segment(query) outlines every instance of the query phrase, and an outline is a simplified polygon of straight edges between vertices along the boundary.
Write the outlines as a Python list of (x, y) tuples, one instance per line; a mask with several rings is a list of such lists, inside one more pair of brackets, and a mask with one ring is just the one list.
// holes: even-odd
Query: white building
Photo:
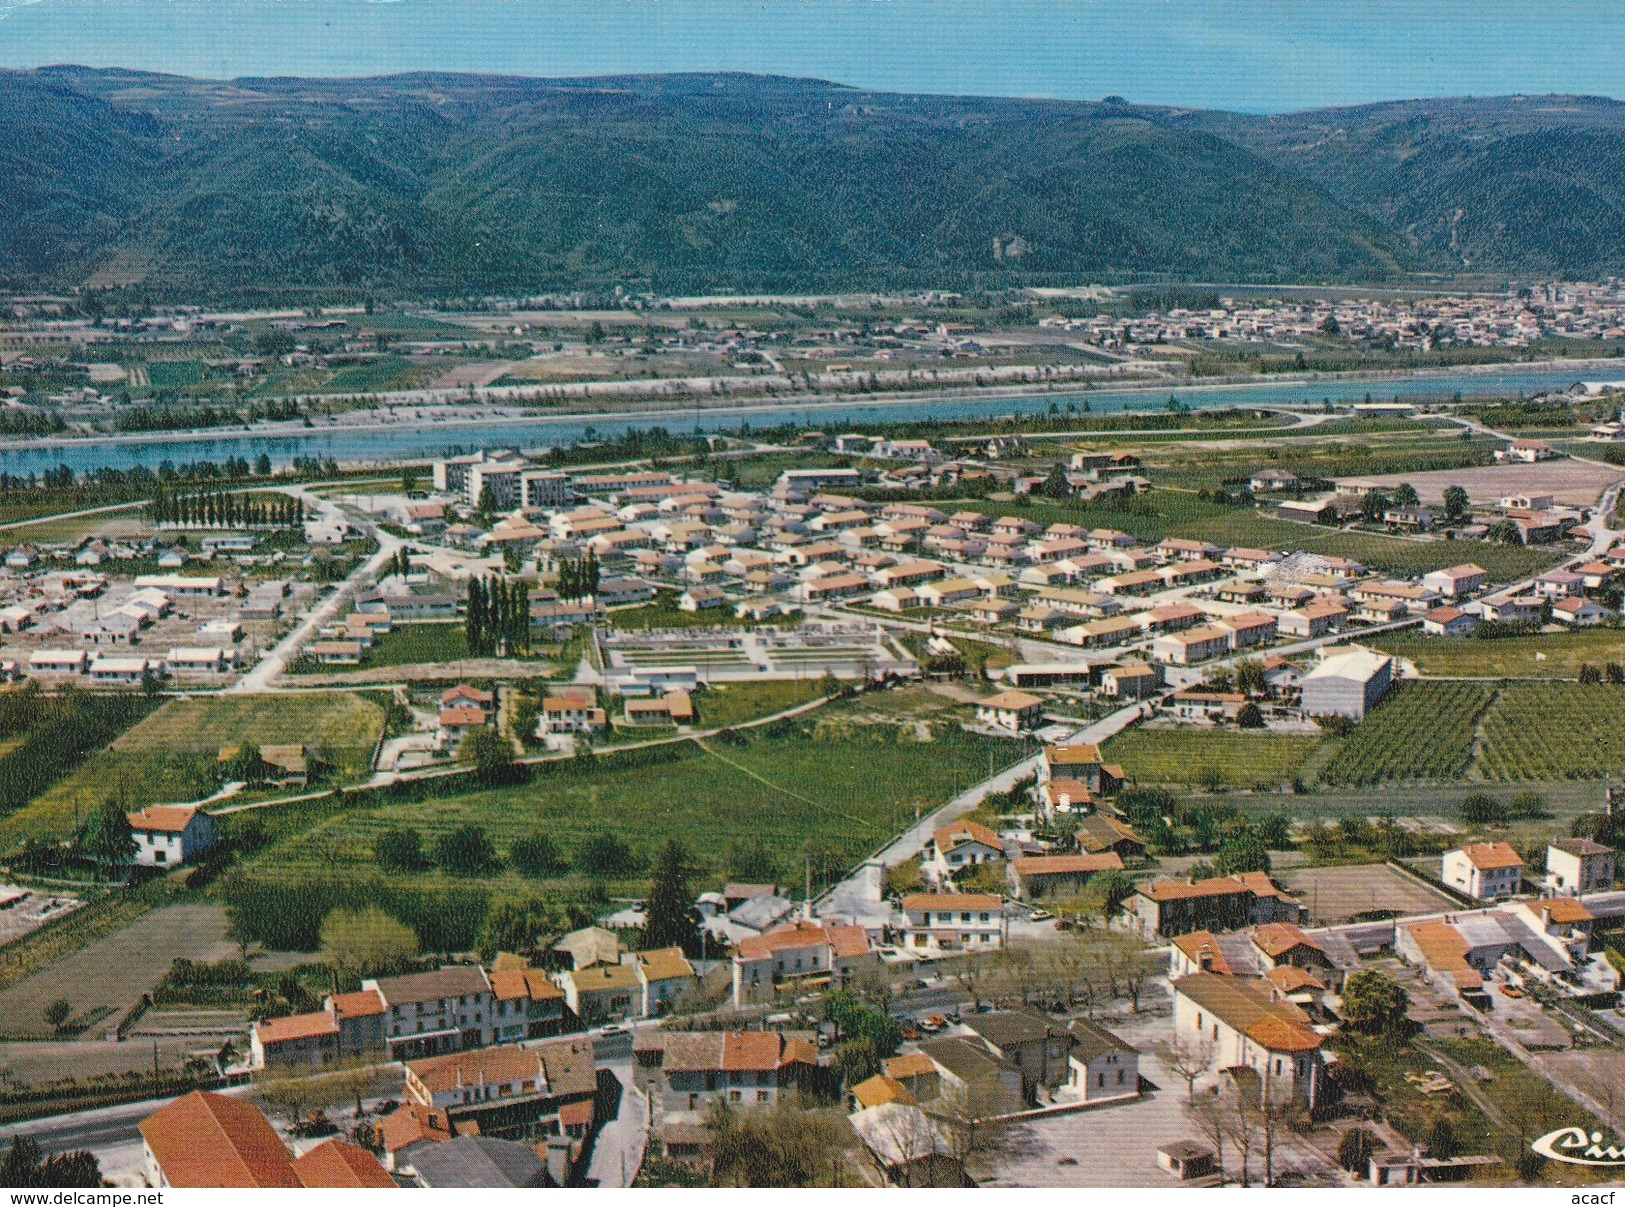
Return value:
[(1616, 857), (1613, 849), (1587, 838), (1564, 838), (1550, 842), (1547, 849), (1547, 871), (1544, 882), (1547, 889), (1556, 894), (1571, 896), (1612, 889), (1616, 872)]
[(1504, 842), (1470, 844), (1445, 853), (1442, 859), (1442, 879), (1446, 885), (1477, 899), (1490, 900), (1516, 895), (1522, 891), (1523, 860), (1511, 846)]
[(925, 893), (905, 896), (902, 901), (905, 922), (902, 928), (905, 948), (932, 952), (994, 950), (1002, 946), (1003, 926), (1003, 901), (997, 894), (965, 893)]
[(126, 815), (136, 844), (135, 864), (148, 867), (172, 867), (181, 865), (214, 847), (218, 836), (214, 821), (195, 806), (163, 806), (159, 805)]
[(1392, 658), (1360, 646), (1325, 658), (1302, 679), (1301, 707), (1308, 716), (1339, 715), (1359, 720), (1385, 695), (1392, 683)]
[(1320, 1099), (1322, 1071), (1321, 1038), (1302, 1009), (1280, 996), (1268, 981), (1204, 972), (1174, 980), (1174, 1034), (1193, 1052), (1209, 1052), (1214, 1069), (1249, 1068), (1271, 1084), (1271, 1097), (1282, 1103), (1292, 1098), (1313, 1109)]

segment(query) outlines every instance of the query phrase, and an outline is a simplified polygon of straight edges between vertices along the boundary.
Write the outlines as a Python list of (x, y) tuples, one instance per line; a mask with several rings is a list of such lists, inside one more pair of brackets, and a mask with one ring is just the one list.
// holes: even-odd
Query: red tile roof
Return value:
[(358, 992), (334, 995), (329, 998), (329, 1003), (340, 1019), (363, 1017), (382, 1014), (386, 1008), (380, 996), (375, 990), (363, 990)]
[(993, 911), (1002, 907), (1002, 899), (995, 894), (936, 893), (909, 894), (901, 899), (903, 907), (906, 911), (920, 910), (974, 910)]
[(132, 830), (150, 832), (181, 833), (198, 814), (198, 808), (191, 806), (172, 806), (161, 805), (149, 807), (139, 812), (126, 814)]
[(255, 1025), (255, 1031), (262, 1044), (272, 1044), (329, 1035), (337, 1036), (339, 1029), (337, 1022), (333, 1016), (324, 1011), (315, 1012), (258, 1021)]
[(308, 1188), (396, 1188), (396, 1184), (374, 1155), (366, 1150), (342, 1140), (328, 1139), (294, 1160), (294, 1169), (301, 1183)]
[(1491, 842), (1465, 845), (1462, 850), (1468, 861), (1480, 870), (1489, 870), (1507, 867), (1521, 867), (1524, 861), (1510, 845), (1504, 842)]
[(1109, 870), (1119, 870), (1125, 868), (1122, 859), (1114, 850), (1102, 853), (1088, 854), (1068, 854), (1021, 857), (1012, 862), (1012, 866), (1018, 877), (1051, 874), (1084, 874)]
[(294, 1169), (293, 1158), (265, 1116), (255, 1106), (232, 1097), (205, 1091), (194, 1091), (163, 1106), (140, 1122), (140, 1131), (170, 1186), (193, 1188), (299, 1188), (302, 1184)]

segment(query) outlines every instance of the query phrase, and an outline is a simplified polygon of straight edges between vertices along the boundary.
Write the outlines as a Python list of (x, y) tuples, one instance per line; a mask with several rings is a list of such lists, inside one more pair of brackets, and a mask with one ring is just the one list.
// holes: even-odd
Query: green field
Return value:
[[(595, 764), (560, 763), (541, 766), (532, 780), (516, 787), (394, 801), (387, 796), (339, 811), (316, 810), (250, 861), (248, 874), (285, 880), (331, 872), (376, 873), (371, 844), (391, 827), (415, 826), (430, 847), (435, 836), (468, 822), (483, 826), (501, 854), (515, 837), (544, 832), (569, 856), (586, 837), (608, 830), (646, 859), (669, 837), (677, 837), (704, 863), (706, 884), (722, 882), (729, 845), (759, 839), (780, 857), (786, 878), (799, 874), (805, 850), (838, 875), (922, 812), (942, 804), (963, 788), (1018, 759), (1024, 748), (1015, 742), (966, 733), (958, 724), (969, 713), (917, 688), (840, 702), (810, 714), (742, 733), (734, 742), (678, 743), (653, 751), (601, 755)], [(580, 897), (589, 887), (583, 876), (567, 871), (547, 884), (554, 897)], [(537, 884), (503, 869), (485, 880), (505, 893), (523, 893)], [(612, 891), (641, 894), (645, 886), (641, 872), (609, 886)], [(922, 718), (931, 740), (920, 741)], [(433, 871), (420, 879), (440, 880)]]
[(151, 386), (155, 389), (175, 389), (197, 385), (203, 381), (203, 368), (199, 363), (188, 361), (149, 362), (146, 367)]
[(1330, 785), (1360, 786), (1390, 781), (1460, 779), (1471, 763), (1476, 723), (1495, 695), (1491, 686), (1469, 682), (1402, 681), (1379, 703), (1341, 744), (1319, 777)]
[(711, 685), (695, 697), (699, 724), (706, 729), (732, 726), (773, 714), (817, 699), (824, 694), (825, 685), (821, 680), (804, 679), (800, 680), (768, 680)]
[(46, 838), (66, 835), (87, 811), (111, 798), (132, 807), (199, 799), (217, 790), (216, 762), (221, 746), (250, 742), (257, 745), (300, 743), (334, 768), (333, 775), (341, 781), (365, 775), (383, 722), (383, 710), (374, 702), (354, 693), (305, 692), (247, 696), (204, 696), (170, 700), (13, 815), (0, 822), (0, 848), (27, 837)]
[(1584, 663), (1602, 669), (1608, 662), (1625, 663), (1625, 630), (1598, 628), (1569, 633), (1542, 634), (1481, 640), (1472, 638), (1426, 638), (1409, 631), (1379, 636), (1372, 641), (1381, 651), (1412, 662), (1422, 675), (1447, 677), (1520, 678), (1575, 678)]
[(1376, 570), (1407, 577), (1470, 561), (1484, 567), (1494, 581), (1512, 581), (1547, 569), (1559, 560), (1562, 553), (1551, 547), (1530, 547), (1474, 541), (1425, 541), (1340, 530), (1276, 519), (1253, 508), (1226, 506), (1201, 499), (1193, 492), (1157, 489), (1118, 508), (1039, 500), (1004, 503), (977, 501), (965, 505), (993, 516), (1020, 515), (1045, 525), (1060, 522), (1121, 529), (1136, 536), (1142, 543), (1153, 544), (1169, 536), (1203, 539), (1219, 545), (1309, 552), (1351, 558)]
[(1505, 685), (1483, 722), (1483, 748), (1478, 767), (1484, 779), (1515, 782), (1542, 779), (1583, 779), (1625, 773), (1625, 687), (1561, 682), (1542, 683), (1512, 683)]
[(331, 391), (369, 392), (385, 388), (414, 367), (407, 357), (396, 355), (384, 355), (375, 360), (348, 367), (338, 369), (325, 384), (325, 389)]
[(1128, 778), (1137, 784), (1202, 785), (1233, 787), (1265, 786), (1273, 788), (1292, 779), (1320, 742), (1317, 737), (1195, 728), (1161, 729), (1134, 728), (1108, 740), (1102, 752), (1105, 759), (1122, 765)]

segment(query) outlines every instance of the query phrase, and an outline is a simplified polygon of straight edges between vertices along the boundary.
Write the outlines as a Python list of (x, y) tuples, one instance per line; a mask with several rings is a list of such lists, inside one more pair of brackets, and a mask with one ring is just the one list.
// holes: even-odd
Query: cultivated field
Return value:
[(1586, 663), (1601, 669), (1608, 662), (1625, 663), (1625, 630), (1593, 629), (1570, 633), (1542, 634), (1486, 640), (1425, 638), (1408, 632), (1377, 636), (1371, 643), (1385, 652), (1412, 662), (1420, 674), (1447, 677), (1517, 678), (1577, 678), (1580, 667)]
[(1564, 458), (1533, 464), (1499, 465), (1450, 470), (1381, 474), (1337, 479), (1338, 487), (1357, 490), (1375, 488), (1387, 490), (1406, 482), (1413, 486), (1424, 504), (1441, 505), (1443, 493), (1448, 486), (1458, 485), (1466, 489), (1472, 502), (1493, 502), (1505, 495), (1517, 493), (1552, 494), (1560, 505), (1582, 507), (1593, 505), (1606, 488), (1625, 477), (1624, 469)]
[(1507, 684), (1483, 720), (1483, 747), (1478, 766), (1484, 779), (1513, 782), (1544, 779), (1593, 779), (1625, 772), (1625, 687), (1551, 682)]
[[(376, 872), (372, 844), (389, 828), (417, 828), (431, 849), (436, 836), (467, 823), (484, 827), (501, 855), (515, 838), (540, 833), (551, 837), (568, 859), (588, 836), (612, 832), (646, 860), (670, 837), (679, 838), (702, 863), (701, 882), (722, 883), (729, 846), (760, 840), (782, 860), (781, 874), (794, 879), (808, 850), (838, 874), (916, 817), (1023, 754), (1017, 742), (966, 733), (958, 724), (969, 712), (918, 688), (838, 704), (741, 734), (736, 740), (676, 743), (657, 760), (602, 755), (596, 765), (547, 765), (530, 782), (515, 787), (388, 803), (319, 816), (266, 848), (248, 865), (254, 876), (284, 878), (334, 871)], [(589, 878), (568, 870), (544, 883), (555, 900), (585, 894)], [(539, 884), (498, 869), (484, 880), (510, 893), (530, 892)], [(642, 894), (647, 883), (641, 871), (609, 881), (611, 891)]]
[(1401, 681), (1355, 729), (1321, 771), (1320, 779), (1329, 784), (1356, 786), (1390, 781), (1459, 779), (1472, 760), (1475, 725), (1494, 695), (1491, 686), (1470, 682)]
[(349, 692), (313, 692), (250, 696), (201, 696), (170, 700), (0, 825), (0, 843), (27, 837), (65, 835), (86, 812), (109, 799), (118, 799), (130, 807), (201, 799), (219, 788), (216, 767), (220, 747), (235, 744), (303, 744), (332, 767), (338, 779), (354, 779), (365, 773), (383, 723), (383, 710), (373, 701)]
[(1108, 740), (1102, 753), (1107, 760), (1121, 764), (1130, 780), (1140, 784), (1200, 785), (1242, 787), (1257, 785), (1275, 787), (1292, 779), (1320, 741), (1315, 737), (1191, 728), (1167, 729), (1135, 728)]
[(155, 987), (174, 959), (217, 960), (231, 956), (236, 949), (225, 939), (226, 919), (223, 907), (211, 904), (179, 904), (148, 912), (126, 927), (105, 936), (0, 992), (0, 1037), (11, 1039), (49, 1038), (53, 1031), (43, 1018), (45, 1008), (58, 999), (66, 999), (72, 1008), (71, 1026), (89, 1025), (94, 1032), (117, 1021), (118, 1015), (144, 993)]
[(1447, 909), (1455, 904), (1452, 899), (1425, 886), (1401, 872), (1384, 864), (1299, 868), (1283, 870), (1278, 878), (1311, 912), (1311, 922), (1316, 925), (1336, 925), (1373, 911), (1391, 911), (1401, 915), (1427, 913)]

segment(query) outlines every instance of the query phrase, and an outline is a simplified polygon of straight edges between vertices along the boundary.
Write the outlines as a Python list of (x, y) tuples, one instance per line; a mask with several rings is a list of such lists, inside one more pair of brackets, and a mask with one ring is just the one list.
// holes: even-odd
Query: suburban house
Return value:
[(939, 828), (921, 854), (922, 870), (931, 879), (941, 884), (958, 872), (992, 860), (1002, 860), (1004, 856), (1003, 844), (996, 833), (980, 823), (962, 819)]
[(1177, 665), (1188, 665), (1202, 662), (1229, 652), (1232, 647), (1232, 632), (1226, 628), (1210, 624), (1155, 638), (1151, 644), (1151, 655), (1160, 661)]
[(969, 893), (923, 893), (904, 896), (901, 903), (905, 921), (902, 927), (905, 948), (930, 951), (994, 950), (1002, 945), (1003, 923), (1003, 901), (997, 894)]
[(442, 707), (437, 718), (437, 737), (441, 749), (454, 755), (460, 748), (469, 733), (486, 726), (490, 716), (483, 708), (471, 706)]
[(1044, 701), (1040, 698), (1018, 690), (1008, 690), (979, 701), (976, 705), (976, 716), (979, 723), (1014, 733), (1026, 732), (1042, 724)]
[(1473, 843), (1445, 853), (1442, 859), (1442, 879), (1446, 885), (1476, 899), (1489, 900), (1516, 895), (1522, 891), (1523, 860), (1511, 846), (1504, 842)]
[(495, 997), (484, 970), (476, 966), (444, 966), (435, 971), (363, 980), (362, 989), (375, 991), (384, 1006), (384, 1039), (391, 1059), (403, 1060), (490, 1045), (495, 1024)]
[(1012, 895), (1021, 900), (1038, 900), (1053, 893), (1074, 894), (1081, 891), (1091, 876), (1099, 872), (1124, 869), (1123, 858), (1113, 850), (1099, 853), (1055, 854), (1018, 857), (1009, 862), (1008, 874)]
[(563, 992), (567, 1006), (585, 1027), (608, 1021), (639, 1017), (645, 988), (632, 964), (597, 963), (557, 974), (556, 981)]
[(499, 953), (488, 976), (492, 989), (494, 1019), (493, 1024), (493, 1043), (509, 1043), (558, 1035), (563, 1029), (564, 992), (542, 970), (531, 967), (528, 961), (511, 953)]
[(1030, 1103), (1038, 1100), (1040, 1091), (1047, 1096), (1070, 1079), (1069, 1056), (1076, 1040), (1064, 1025), (1033, 1008), (968, 1015), (963, 1025), (994, 1059), (1020, 1072), (1022, 1100)]
[(1138, 1050), (1099, 1024), (1087, 1019), (1076, 1019), (1067, 1026), (1067, 1033), (1073, 1042), (1069, 1053), (1066, 1085), (1076, 1099), (1089, 1103), (1137, 1097), (1139, 1092)]
[(174, 867), (188, 862), (211, 849), (218, 840), (217, 828), (212, 818), (193, 805), (157, 805), (126, 815), (136, 844), (135, 865), (147, 867)]
[(1482, 589), (1488, 582), (1488, 572), (1475, 564), (1467, 563), (1430, 572), (1424, 575), (1421, 580), (1422, 586), (1434, 591), (1447, 598), (1457, 598), (1471, 594)]
[(805, 1085), (818, 1068), (818, 1051), (810, 1039), (769, 1030), (739, 1032), (717, 1031), (693, 1032), (658, 1030), (639, 1032), (634, 1041), (635, 1065), (648, 1073), (663, 1113), (704, 1112), (719, 1100), (737, 1107), (772, 1107), (785, 1092)]
[(1202, 880), (1160, 880), (1141, 884), (1125, 906), (1128, 913), (1137, 919), (1141, 933), (1165, 938), (1200, 930), (1234, 930), (1276, 921), (1298, 923), (1303, 918), (1303, 906), (1275, 885), (1265, 872), (1250, 872)]
[(1267, 1083), (1276, 1101), (1296, 1100), (1313, 1110), (1320, 1100), (1322, 1084), (1321, 1036), (1313, 1029), (1309, 1016), (1265, 981), (1200, 972), (1174, 981), (1174, 1034), (1193, 1050), (1210, 1051), (1218, 1068), (1230, 1070), (1248, 1068), (1261, 1083)]
[(636, 953), (633, 959), (633, 967), (641, 988), (640, 1003), (640, 1016), (646, 1018), (658, 1017), (667, 1013), (684, 993), (698, 984), (698, 979), (694, 968), (678, 946)]
[(597, 705), (596, 695), (591, 688), (562, 688), (556, 690), (543, 700), (537, 728), (537, 737), (544, 737), (550, 734), (591, 734), (601, 732), (607, 728), (607, 712)]
[(1614, 849), (1586, 838), (1564, 838), (1551, 841), (1547, 849), (1545, 887), (1557, 895), (1576, 895), (1612, 889), (1616, 872), (1616, 858)]
[(781, 985), (800, 991), (826, 987), (839, 988), (850, 975), (878, 966), (876, 954), (863, 927), (799, 921), (738, 941), (733, 954), (733, 1002), (737, 1007), (772, 998)]
[(1098, 744), (1079, 743), (1046, 747), (1036, 775), (1039, 783), (1054, 779), (1070, 779), (1080, 781), (1093, 793), (1103, 796), (1114, 795), (1123, 778), (1122, 767), (1103, 763)]
[(385, 1051), (383, 1024), (385, 1009), (382, 999), (372, 989), (354, 992), (327, 996), (320, 1011), (257, 1021), (250, 1032), (250, 1066), (255, 1069), (272, 1068), (309, 1069)]
[(1442, 606), (1431, 609), (1423, 615), (1423, 631), (1427, 636), (1450, 637), (1461, 637), (1470, 636), (1477, 628), (1480, 622), (1480, 617), (1452, 606)]

